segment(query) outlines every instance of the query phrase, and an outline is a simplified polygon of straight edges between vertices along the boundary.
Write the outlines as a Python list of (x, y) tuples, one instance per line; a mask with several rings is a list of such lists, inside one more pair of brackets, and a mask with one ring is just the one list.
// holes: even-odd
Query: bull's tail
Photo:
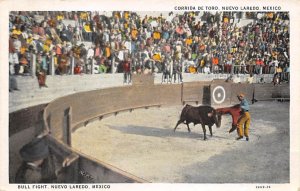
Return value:
[(186, 117), (184, 117), (188, 114), (187, 113), (192, 106), (188, 104), (186, 104), (181, 113), (180, 118), (176, 125), (174, 129), (174, 133), (175, 132), (178, 125), (182, 123), (184, 123)]

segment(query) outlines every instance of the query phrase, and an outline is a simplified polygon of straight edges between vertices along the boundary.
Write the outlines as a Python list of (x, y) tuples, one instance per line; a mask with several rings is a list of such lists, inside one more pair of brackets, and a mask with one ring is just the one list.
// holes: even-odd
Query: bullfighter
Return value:
[(246, 141), (249, 141), (249, 130), (251, 117), (249, 111), (249, 104), (245, 97), (246, 96), (242, 93), (241, 93), (236, 97), (238, 98), (240, 102), (241, 112), (241, 116), (238, 121), (237, 130), (238, 136), (240, 136), (235, 139), (238, 140), (239, 140), (243, 138), (244, 135), (246, 137)]

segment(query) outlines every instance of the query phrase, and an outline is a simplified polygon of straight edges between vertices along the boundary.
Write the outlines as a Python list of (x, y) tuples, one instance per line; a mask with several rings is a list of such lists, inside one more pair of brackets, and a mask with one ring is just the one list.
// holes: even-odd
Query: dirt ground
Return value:
[(222, 124), (220, 128), (213, 127), (213, 137), (207, 136), (208, 140), (204, 142), (202, 129), (200, 125), (190, 125), (192, 133), (188, 133), (186, 125), (181, 124), (174, 133), (173, 128), (178, 120), (183, 106), (142, 109), (121, 113), (116, 116), (111, 116), (89, 124), (85, 127), (77, 129), (72, 135), (72, 143), (74, 148), (86, 154), (101, 160), (151, 182), (160, 183), (289, 183), (289, 153), (290, 149), (289, 122), (289, 102), (274, 102), (258, 102), (250, 106), (250, 111), (252, 119), (250, 129), (250, 141), (242, 140), (236, 141), (237, 133), (228, 133), (231, 126), (231, 117), (226, 115), (222, 119)]

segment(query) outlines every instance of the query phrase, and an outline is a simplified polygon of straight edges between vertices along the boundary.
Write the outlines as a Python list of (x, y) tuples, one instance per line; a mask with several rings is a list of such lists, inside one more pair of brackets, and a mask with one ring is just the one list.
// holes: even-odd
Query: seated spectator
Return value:
[(92, 31), (89, 23), (87, 21), (83, 26), (83, 34), (84, 40), (92, 42)]
[(219, 67), (218, 66), (219, 62), (219, 58), (215, 56), (215, 57), (212, 58), (213, 72), (214, 73), (219, 73)]
[(254, 79), (253, 76), (252, 72), (249, 76), (248, 78), (247, 76), (246, 83), (248, 84), (252, 84)]
[(60, 75), (68, 74), (68, 68), (70, 64), (69, 62), (69, 58), (66, 54), (62, 54), (60, 58), (60, 60), (58, 64), (58, 71)]
[(105, 64), (105, 59), (103, 56), (100, 60), (99, 67), (99, 73), (101, 74), (102, 73), (106, 73), (107, 72), (107, 68)]
[(28, 74), (29, 73), (29, 69), (27, 68), (29, 68), (28, 63), (29, 63), (26, 57), (25, 56), (24, 54), (21, 58), (19, 64), (20, 62), (20, 69), (19, 73)]
[(203, 72), (206, 74), (210, 74), (211, 72), (209, 64), (206, 64), (204, 67)]

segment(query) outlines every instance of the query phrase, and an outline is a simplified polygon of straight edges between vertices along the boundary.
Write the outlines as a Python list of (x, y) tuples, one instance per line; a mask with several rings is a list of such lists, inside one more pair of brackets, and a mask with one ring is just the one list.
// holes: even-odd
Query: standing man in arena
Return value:
[(237, 132), (239, 137), (236, 138), (236, 140), (239, 140), (243, 138), (243, 135), (245, 135), (246, 139), (246, 141), (249, 141), (249, 129), (251, 117), (249, 111), (249, 104), (245, 97), (246, 96), (242, 93), (241, 93), (238, 95), (237, 96), (240, 102), (241, 112), (241, 116), (238, 121)]

